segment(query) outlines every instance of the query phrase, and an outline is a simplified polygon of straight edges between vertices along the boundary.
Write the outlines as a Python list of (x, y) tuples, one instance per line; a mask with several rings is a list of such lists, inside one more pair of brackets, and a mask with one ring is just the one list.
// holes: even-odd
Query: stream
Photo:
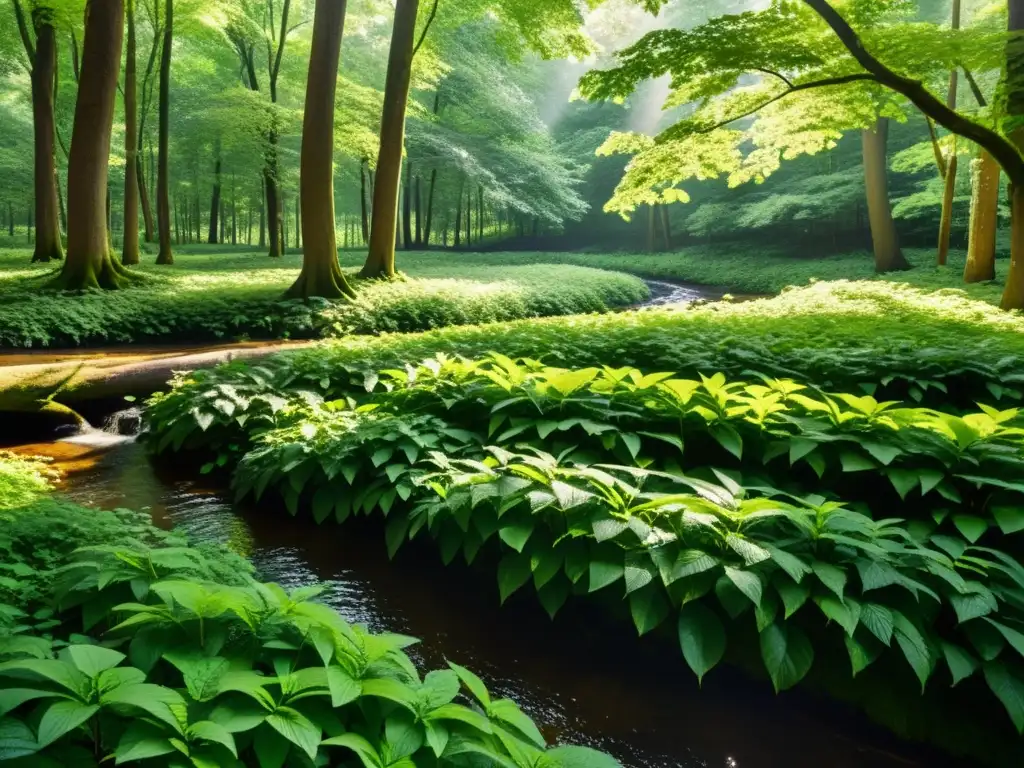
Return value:
[(323, 598), (350, 621), (423, 639), (409, 650), (415, 660), (436, 669), (447, 657), (478, 672), (496, 695), (513, 697), (553, 741), (585, 744), (610, 752), (627, 768), (941, 768), (956, 765), (931, 752), (897, 740), (854, 711), (797, 691), (775, 696), (768, 683), (753, 681), (728, 667), (715, 670), (700, 689), (675, 646), (653, 637), (638, 638), (630, 625), (612, 621), (587, 601), (570, 602), (553, 623), (526, 589), (500, 607), (493, 575), (456, 563), (446, 568), (428, 543), (405, 547), (392, 562), (387, 557), (382, 528), (374, 519), (352, 519), (342, 527), (319, 527), (308, 518), (288, 518), (284, 512), (232, 504), (229, 493), (217, 481), (185, 474), (179, 465), (151, 463), (142, 446), (117, 431), (132, 431), (138, 414), (129, 410), (108, 419), (107, 431), (91, 431), (64, 441), (20, 446), (19, 453), (50, 455), (65, 474), (62, 491), (79, 503), (104, 508), (126, 507), (149, 510), (158, 525), (183, 530), (195, 541), (223, 542), (251, 558), (262, 578), (290, 587), (319, 583), (325, 587)]

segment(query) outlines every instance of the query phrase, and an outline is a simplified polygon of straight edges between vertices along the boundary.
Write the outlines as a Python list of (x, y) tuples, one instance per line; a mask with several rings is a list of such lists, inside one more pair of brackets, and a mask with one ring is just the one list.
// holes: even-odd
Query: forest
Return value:
[(0, 762), (13, 768), (120, 765), (160, 768), (898, 768), (1024, 765), (1024, 0), (0, 0)]

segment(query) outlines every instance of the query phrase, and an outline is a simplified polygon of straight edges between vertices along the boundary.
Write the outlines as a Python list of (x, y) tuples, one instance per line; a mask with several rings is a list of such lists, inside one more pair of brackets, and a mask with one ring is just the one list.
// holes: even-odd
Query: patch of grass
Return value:
[[(905, 249), (904, 253), (914, 268), (908, 271), (879, 275), (875, 273), (872, 254), (864, 250), (823, 256), (814, 254), (794, 255), (775, 250), (732, 244), (691, 247), (668, 253), (581, 254), (577, 253), (509, 254), (509, 258), (582, 265), (612, 270), (619, 270), (650, 277), (724, 287), (738, 294), (775, 294), (791, 286), (802, 286), (814, 281), (849, 280), (879, 280), (907, 284), (924, 289), (960, 289), (970, 298), (997, 304), (1002, 291), (1002, 276), (990, 283), (966, 285), (961, 282), (966, 253), (952, 252), (947, 267), (935, 267), (933, 249)], [(999, 260), (996, 271), (1005, 273), (1007, 263)]]
[[(597, 312), (642, 301), (648, 294), (644, 284), (636, 277), (572, 265), (503, 264), (496, 260), (469, 260), (458, 254), (403, 254), (402, 266), (410, 279), (391, 283), (358, 282), (360, 296), (355, 302), (283, 301), (279, 297), (295, 278), (302, 257), (294, 253), (274, 262), (262, 254), (204, 249), (194, 253), (178, 253), (174, 266), (143, 265), (136, 269), (148, 278), (143, 285), (118, 292), (45, 293), (38, 290), (44, 276), (51, 274), (53, 265), (31, 265), (28, 250), (0, 251), (0, 347), (60, 347), (155, 341), (199, 341), (241, 338), (312, 338), (322, 335), (424, 330), (454, 324), (479, 323), (558, 314)], [(343, 266), (355, 268), (361, 260), (357, 254), (345, 254)]]

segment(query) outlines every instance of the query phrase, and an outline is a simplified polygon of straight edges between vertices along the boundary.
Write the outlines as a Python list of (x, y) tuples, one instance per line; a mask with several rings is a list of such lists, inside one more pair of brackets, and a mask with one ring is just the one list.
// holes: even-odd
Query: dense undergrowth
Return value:
[(616, 760), (586, 747), (548, 747), (538, 729), (512, 700), (492, 697), (479, 677), (456, 664), (421, 675), (404, 651), (415, 639), (393, 634), (373, 634), (345, 622), (334, 610), (315, 601), (316, 587), (291, 592), (253, 580), (248, 563), (221, 547), (193, 547), (178, 535), (155, 529), (143, 513), (88, 509), (47, 494), (45, 464), (4, 454), (0, 459), (0, 477), (22, 479), (0, 486), (0, 554), (0, 758), (6, 765), (39, 768), (109, 764), (213, 768), (347, 765), (381, 768), (504, 766), (511, 768), (616, 768)]
[(641, 635), (667, 622), (676, 626), (685, 659), (700, 677), (722, 659), (731, 636), (752, 620), (760, 638), (761, 664), (778, 691), (800, 682), (818, 658), (831, 667), (840, 653), (853, 676), (890, 653), (905, 660), (921, 685), (951, 685), (976, 675), (1003, 705), (1018, 730), (1024, 730), (1024, 571), (1013, 555), (1022, 550), (1014, 537), (1024, 526), (1024, 421), (1017, 410), (982, 406), (960, 415), (879, 400), (862, 393), (827, 394), (817, 387), (763, 376), (734, 382), (719, 374), (697, 378), (625, 368), (549, 368), (499, 355), (477, 362), (444, 357), (368, 374), (339, 367), (336, 377), (317, 382), (295, 377), (267, 389), (273, 369), (223, 371), (180, 380), (172, 393), (154, 398), (147, 417), (155, 450), (191, 449), (207, 456), (205, 471), (228, 467), (239, 495), (276, 493), (292, 515), (306, 510), (321, 522), (377, 512), (387, 517), (387, 543), (392, 555), (408, 537), (430, 535), (447, 563), (461, 553), (469, 563), (487, 551), (496, 563), (502, 600), (530, 581), (552, 616), (569, 596), (612, 589), (623, 598)]
[(295, 254), (271, 263), (264, 254), (211, 252), (185, 253), (171, 267), (142, 266), (137, 269), (149, 279), (138, 286), (115, 292), (94, 291), (72, 294), (40, 292), (40, 279), (51, 268), (29, 265), (29, 251), (0, 251), (0, 347), (59, 347), (155, 341), (197, 341), (245, 338), (314, 338), (322, 335), (371, 334), (393, 331), (419, 331), (446, 326), (544, 316), (596, 312), (641, 302), (649, 293), (637, 277), (569, 265), (482, 265), (457, 256), (423, 254), (402, 264), (410, 279), (390, 283), (357, 281), (359, 296), (355, 302), (281, 301), (281, 295), (294, 279), (301, 261)]

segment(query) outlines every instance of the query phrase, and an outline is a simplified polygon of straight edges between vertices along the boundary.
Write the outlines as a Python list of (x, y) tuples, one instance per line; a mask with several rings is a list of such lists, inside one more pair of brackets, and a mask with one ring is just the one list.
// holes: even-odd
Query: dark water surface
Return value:
[(888, 768), (953, 766), (953, 762), (899, 741), (867, 723), (853, 711), (793, 691), (776, 697), (767, 684), (751, 681), (728, 668), (713, 671), (700, 690), (676, 648), (655, 638), (637, 638), (631, 628), (609, 620), (585, 603), (570, 606), (552, 623), (531, 595), (518, 594), (500, 609), (494, 574), (456, 565), (445, 567), (428, 545), (403, 550), (392, 563), (387, 558), (382, 529), (372, 520), (320, 527), (306, 519), (232, 505), (224, 489), (186, 476), (179, 466), (151, 466), (141, 445), (97, 432), (79, 442), (23, 446), (23, 452), (53, 455), (67, 476), (63, 490), (78, 502), (105, 508), (148, 508), (158, 524), (183, 529), (196, 540), (227, 542), (254, 561), (262, 577), (291, 587), (320, 582), (328, 587), (324, 597), (350, 621), (422, 638), (422, 644), (409, 649), (413, 657), (436, 668), (447, 658), (476, 670), (496, 693), (516, 699), (552, 740), (592, 745), (614, 754), (626, 768)]

